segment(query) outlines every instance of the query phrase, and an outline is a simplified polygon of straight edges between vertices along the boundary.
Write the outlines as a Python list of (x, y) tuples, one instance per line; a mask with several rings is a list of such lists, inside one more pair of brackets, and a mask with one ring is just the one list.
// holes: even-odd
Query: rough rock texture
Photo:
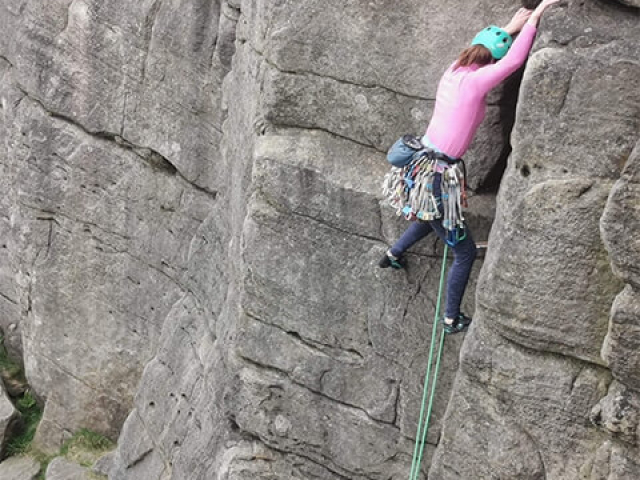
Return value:
[[(129, 410), (142, 370), (146, 366), (135, 409), (123, 431), (135, 433), (143, 455), (146, 437), (156, 446), (146, 460), (168, 465), (190, 477), (199, 468), (173, 451), (184, 442), (220, 442), (233, 432), (233, 418), (245, 420), (244, 435), (257, 435), (251, 413), (239, 411), (258, 402), (257, 386), (276, 375), (290, 397), (304, 391), (310, 401), (323, 400), (327, 414), (337, 410), (371, 435), (386, 429), (393, 433), (381, 446), (392, 470), (405, 463), (415, 422), (428, 325), (433, 312), (433, 289), (438, 274), (435, 242), (426, 242), (417, 251), (411, 271), (397, 275), (373, 269), (376, 259), (404, 225), (379, 209), (378, 188), (385, 166), (382, 153), (399, 134), (423, 129), (430, 114), (438, 78), (453, 58), (442, 58), (441, 51), (457, 51), (485, 21), (468, 3), (401, 2), (390, 15), (386, 3), (248, 1), (146, 2), (125, 5), (120, 1), (63, 0), (49, 3), (0, 1), (0, 25), (7, 34), (0, 39), (2, 109), (0, 167), (4, 195), (0, 204), (0, 231), (4, 233), (0, 261), (1, 324), (15, 352), (23, 352), (28, 379), (46, 407), (36, 438), (41, 447), (55, 450), (70, 432), (82, 426), (116, 437)], [(473, 186), (483, 186), (505, 147), (503, 130), (509, 129), (508, 95), (494, 94), (484, 132), (468, 156)], [(487, 236), (493, 212), (492, 196), (478, 197), (471, 220), (479, 238)], [(435, 419), (439, 421), (456, 362), (456, 346), (450, 350)], [(458, 39), (445, 38), (447, 21), (454, 9), (465, 29)], [(344, 472), (377, 469), (359, 459), (333, 467)], [(504, 0), (482, 14), (506, 20), (510, 8)], [(194, 438), (190, 422), (207, 423), (207, 435)], [(227, 383), (239, 387), (244, 394), (228, 398)], [(417, 41), (429, 19), (428, 41)], [(121, 455), (136, 455), (125, 440)], [(398, 68), (389, 68), (389, 60), (401, 56)], [(359, 52), (362, 44), (372, 45), (365, 56)], [(282, 446), (285, 456), (299, 450)], [(383, 20), (385, 29), (369, 28)], [(135, 457), (136, 469), (147, 465)]]
[[(0, 1), (0, 36), (1, 170), (0, 243), (0, 323), (14, 351), (23, 352), (29, 380), (46, 405), (37, 441), (51, 449), (81, 425), (120, 439), (107, 469), (112, 480), (401, 479), (409, 472), (442, 248), (432, 238), (411, 250), (409, 269), (399, 272), (376, 269), (376, 261), (407, 225), (379, 204), (385, 149), (402, 133), (422, 131), (430, 115), (438, 78), (477, 30), (487, 23), (504, 23), (520, 2), (416, 1), (289, 0), (147, 0), (135, 3), (111, 0)], [(497, 218), (480, 283), (476, 321), (464, 345), (460, 372), (453, 385), (463, 335), (448, 338), (422, 475), (424, 479), (438, 443), (431, 479), (483, 478), (624, 480), (638, 477), (637, 318), (637, 242), (621, 240), (615, 231), (633, 231), (636, 214), (638, 115), (638, 12), (617, 2), (573, 2), (546, 19), (525, 77), (513, 141), (515, 148), (500, 192)], [(467, 158), (473, 195), (468, 216), (477, 240), (486, 240), (495, 212), (495, 194), (507, 154), (518, 77), (491, 97), (487, 118)], [(452, 388), (454, 401), (441, 438), (440, 431)], [(474, 295), (467, 295), (463, 309), (474, 311)], [(477, 262), (469, 291), (474, 292), (481, 261)]]
[(6, 442), (10, 437), (13, 432), (13, 428), (15, 427), (20, 415), (11, 401), (5, 389), (4, 382), (0, 378), (0, 454), (4, 454), (4, 449)]
[(475, 323), (461, 352), (461, 368), (455, 382), (441, 442), (429, 475), (440, 480), (475, 478), (626, 480), (640, 478), (638, 362), (638, 326), (637, 269), (640, 259), (637, 237), (638, 176), (638, 137), (640, 130), (640, 92), (636, 86), (640, 73), (640, 17), (638, 12), (603, 2), (573, 2), (547, 19), (524, 77), (513, 138), (514, 151), (503, 180), (488, 252), (479, 281)]
[(102, 456), (97, 460), (96, 460), (91, 469), (93, 473), (99, 475), (108, 476), (110, 472), (113, 467), (113, 463), (115, 454), (114, 450)]
[[(18, 299), (18, 289), (11, 260), (12, 256), (11, 230), (10, 211), (12, 202), (11, 196), (6, 194), (11, 184), (11, 171), (8, 164), (8, 154), (5, 142), (7, 137), (5, 113), (8, 108), (8, 99), (3, 95), (0, 104), (0, 139), (2, 139), (2, 146), (0, 150), (0, 183), (5, 194), (0, 195), (0, 329), (2, 330), (5, 346), (12, 356), (16, 358), (22, 358), (22, 353), (20, 328), (20, 309)], [(9, 63), (4, 57), (0, 56), (0, 89), (6, 84), (11, 67)]]
[(4, 480), (34, 480), (40, 470), (40, 464), (32, 458), (24, 456), (25, 457), (14, 457), (4, 460), (0, 465), (0, 477)]
[[(432, 239), (415, 249), (408, 272), (379, 271), (374, 266), (389, 241), (395, 239), (405, 225), (380, 205), (379, 185), (386, 168), (383, 149), (403, 131), (424, 128), (437, 76), (420, 64), (406, 64), (423, 72), (398, 74), (381, 66), (383, 53), (395, 47), (387, 41), (395, 35), (407, 38), (406, 19), (417, 29), (420, 14), (446, 18), (440, 4), (403, 3), (386, 30), (373, 31), (363, 26), (385, 17), (389, 9), (382, 1), (368, 6), (349, 2), (347, 15), (331, 2), (243, 2), (240, 6), (235, 58), (224, 84), (223, 103), (226, 109), (222, 147), (228, 184), (219, 189), (219, 205), (200, 233), (206, 241), (194, 247), (187, 275), (192, 293), (180, 299), (166, 320), (157, 356), (146, 366), (133, 411), (125, 423), (111, 474), (111, 479), (209, 478), (402, 478), (409, 472), (437, 280), (441, 250)], [(462, 337), (449, 341), (426, 460), (435, 445)], [(486, 238), (493, 215), (493, 197), (477, 195), (469, 218), (479, 239)], [(348, 46), (374, 42), (370, 59), (364, 61)], [(467, 4), (455, 4), (469, 18), (468, 38), (480, 25)], [(464, 308), (473, 311), (471, 295)], [(443, 27), (434, 19), (433, 29)]]
[(629, 6), (634, 7), (640, 8), (640, 1), (638, 0), (620, 0), (621, 2), (622, 3)]
[(62, 457), (57, 457), (48, 465), (45, 476), (45, 480), (98, 480), (98, 476), (94, 474), (88, 469), (79, 465), (69, 461)]
[[(640, 244), (635, 233), (640, 225), (640, 212), (638, 208), (638, 198), (640, 198), (640, 141), (630, 157), (620, 179), (613, 186), (601, 223), (602, 234), (611, 256), (613, 271), (625, 281), (626, 287), (618, 296), (612, 307), (608, 333), (603, 348), (602, 355), (611, 369), (613, 376), (634, 389), (640, 392), (640, 357), (637, 346), (640, 336), (640, 273), (638, 261), (640, 257)], [(621, 222), (622, 217), (625, 221)]]
[[(212, 92), (222, 68), (215, 42), (218, 33), (218, 6), (205, 3), (179, 17), (159, 5), (66, 1), (49, 3), (33, 2), (0, 2), (3, 31), (14, 32), (0, 41), (3, 58), (3, 185), (6, 192), (2, 209), (10, 219), (11, 245), (8, 264), (2, 264), (2, 279), (10, 266), (14, 278), (3, 292), (2, 326), (19, 324), (27, 376), (37, 395), (47, 401), (37, 440), (45, 448), (56, 450), (67, 433), (83, 426), (115, 438), (129, 410), (142, 369), (154, 354), (162, 325), (173, 304), (188, 290), (180, 281), (193, 238), (215, 203), (215, 188), (203, 172), (212, 173), (207, 165), (216, 160), (218, 128)], [(193, 36), (185, 35), (179, 22), (193, 20)], [(165, 76), (167, 63), (176, 64)]]

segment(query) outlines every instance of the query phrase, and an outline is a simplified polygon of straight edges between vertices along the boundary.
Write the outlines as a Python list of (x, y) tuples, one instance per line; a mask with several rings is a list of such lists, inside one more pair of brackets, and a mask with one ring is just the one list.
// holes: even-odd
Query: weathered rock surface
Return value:
[[(484, 4), (407, 0), (394, 2), (251, 0), (145, 1), (129, 5), (116, 0), (0, 1), (0, 57), (1, 135), (0, 262), (0, 323), (14, 352), (23, 351), (29, 381), (47, 404), (37, 441), (53, 449), (75, 428), (87, 427), (121, 439), (107, 469), (112, 480), (377, 479), (406, 478), (410, 467), (442, 250), (432, 237), (410, 251), (410, 267), (402, 272), (378, 270), (374, 264), (407, 225), (380, 205), (379, 184), (386, 169), (384, 150), (402, 133), (423, 131), (430, 114), (439, 76), (478, 29), (488, 23), (504, 23), (517, 6), (504, 0)], [(510, 158), (478, 294), (476, 320), (458, 360), (464, 336), (448, 337), (422, 478), (439, 443), (430, 476), (439, 480), (481, 478), (628, 480), (638, 475), (637, 241), (620, 241), (636, 224), (637, 155), (630, 154), (638, 139), (638, 12), (616, 2), (573, 2), (546, 18), (523, 85)], [(509, 146), (507, 142), (518, 78), (489, 98), (488, 117), (467, 157), (472, 188), (489, 193), (473, 196), (468, 217), (477, 240), (486, 240), (496, 210), (494, 193)], [(474, 292), (482, 262), (478, 261), (468, 291)], [(463, 309), (474, 311), (474, 295), (467, 295)]]
[(620, 0), (623, 4), (631, 6), (640, 8), (640, 1), (636, 0)]
[(88, 469), (79, 465), (69, 461), (63, 457), (57, 457), (48, 465), (45, 476), (45, 480), (98, 480), (98, 476), (94, 474)]
[(91, 469), (93, 473), (99, 475), (108, 476), (113, 466), (115, 454), (115, 450), (105, 454), (95, 461)]
[(0, 465), (0, 477), (4, 480), (35, 480), (36, 477), (40, 470), (40, 464), (31, 457), (23, 456), (19, 457), (12, 457), (3, 461)]
[[(0, 115), (0, 137), (3, 141), (3, 146), (0, 150), (0, 181), (5, 194), (0, 196), (0, 328), (4, 341), (4, 345), (13, 357), (22, 358), (22, 344), (20, 330), (20, 310), (18, 296), (18, 289), (15, 279), (14, 271), (12, 267), (11, 254), (15, 250), (12, 243), (10, 213), (11, 205), (11, 196), (7, 194), (12, 183), (11, 169), (8, 164), (7, 150), (4, 146), (4, 141), (7, 137), (6, 122), (4, 113), (9, 106), (9, 100), (3, 95), (0, 104), (2, 115)], [(0, 88), (7, 83), (11, 65), (6, 59), (0, 56)]]
[[(215, 186), (201, 172), (213, 173), (206, 166), (216, 158), (219, 119), (213, 112), (217, 100), (207, 94), (219, 84), (225, 55), (217, 49), (219, 8), (206, 2), (178, 18), (159, 4), (121, 6), (118, 2), (55, 2), (44, 9), (38, 1), (0, 3), (5, 30), (15, 32), (0, 39), (3, 71), (3, 185), (7, 193), (0, 208), (11, 221), (2, 220), (0, 230), (10, 228), (12, 247), (0, 274), (3, 308), (2, 326), (20, 325), (27, 377), (38, 395), (47, 401), (36, 441), (44, 448), (56, 451), (67, 432), (84, 426), (115, 439), (129, 410), (142, 369), (155, 352), (162, 324), (173, 304), (188, 290), (180, 279), (193, 238), (215, 202)], [(185, 35), (180, 21), (196, 20), (192, 36)], [(160, 103), (155, 94), (167, 99)]]
[[(236, 55), (225, 85), (223, 104), (228, 108), (223, 147), (230, 184), (219, 192), (220, 205), (218, 231), (210, 231), (205, 252), (194, 251), (188, 275), (203, 275), (207, 268), (222, 272), (223, 280), (205, 283), (193, 277), (199, 295), (185, 297), (168, 317), (159, 352), (145, 370), (132, 413), (125, 424), (111, 475), (112, 479), (225, 477), (232, 478), (385, 478), (405, 475), (409, 471), (434, 301), (433, 294), (439, 274), (439, 252), (432, 239), (419, 246), (411, 257), (412, 265), (406, 273), (379, 271), (374, 267), (380, 255), (405, 225), (379, 206), (379, 182), (386, 169), (382, 148), (406, 129), (411, 107), (422, 115), (429, 102), (416, 96), (390, 92), (385, 80), (360, 82), (353, 72), (331, 73), (332, 64), (314, 55), (298, 58), (297, 26), (308, 7), (317, 13), (318, 27), (333, 15), (331, 4), (296, 5), (244, 2), (241, 6)], [(452, 340), (445, 359), (433, 425), (440, 425), (461, 338)], [(479, 239), (487, 236), (493, 213), (493, 199), (479, 196), (470, 218)], [(347, 44), (356, 33), (345, 23), (331, 24)], [(375, 122), (354, 122), (354, 101), (360, 105), (362, 119), (371, 118), (374, 106), (380, 113)], [(323, 54), (337, 57), (350, 51), (327, 45)], [(320, 29), (304, 42), (324, 41)], [(436, 426), (429, 438), (430, 445), (437, 443)], [(413, 128), (424, 128), (425, 118), (420, 117)], [(204, 458), (194, 452), (216, 452)], [(473, 310), (471, 295), (464, 307)], [(375, 6), (379, 16), (384, 9), (382, 3)], [(427, 448), (427, 462), (433, 449)]]
[[(172, 408), (156, 400), (150, 382), (164, 392), (173, 373), (189, 392), (205, 381), (201, 407), (192, 399), (185, 401), (199, 417), (208, 416), (209, 403), (246, 362), (259, 370), (276, 371), (294, 384), (326, 399), (333, 408), (349, 407), (410, 437), (417, 414), (415, 401), (424, 354), (406, 348), (423, 348), (434, 300), (424, 293), (434, 288), (437, 272), (433, 239), (415, 250), (415, 268), (389, 284), (389, 275), (374, 271), (375, 260), (404, 225), (379, 210), (378, 185), (385, 168), (382, 152), (399, 134), (423, 129), (430, 114), (438, 76), (454, 58), (438, 58), (451, 41), (441, 35), (453, 7), (464, 20), (465, 33), (454, 40), (458, 49), (484, 22), (465, 1), (450, 7), (406, 1), (389, 17), (387, 4), (347, 5), (350, 15), (338, 14), (344, 3), (228, 2), (204, 1), (193, 4), (150, 2), (125, 6), (119, 1), (58, 1), (43, 8), (40, 1), (19, 2), (0, 2), (2, 31), (13, 32), (0, 39), (3, 108), (1, 168), (5, 191), (0, 210), (9, 241), (1, 264), (2, 326), (15, 333), (16, 351), (23, 349), (28, 379), (47, 405), (37, 438), (40, 445), (54, 450), (69, 432), (82, 426), (115, 437), (130, 409), (142, 368), (151, 359), (127, 431), (145, 428), (155, 443), (163, 430), (169, 443), (160, 453), (165, 464), (173, 459), (175, 427), (163, 424)], [(473, 186), (481, 186), (504, 145), (500, 93), (493, 97), (487, 131), (468, 158)], [(164, 360), (174, 371), (163, 371), (161, 331), (183, 314), (198, 332), (199, 369), (183, 372), (184, 344)], [(481, 198), (471, 218), (479, 238), (487, 235), (493, 212), (492, 198)], [(218, 430), (239, 406), (222, 401), (208, 431)], [(413, 53), (390, 41), (400, 38), (417, 46), (422, 62), (412, 61)], [(456, 368), (454, 348), (445, 367), (444, 393)], [(309, 295), (335, 271), (343, 272), (331, 288)], [(510, 4), (498, 1), (491, 15), (507, 19)], [(259, 340), (264, 335), (281, 348), (292, 348), (288, 358)], [(428, 17), (431, 41), (415, 43)], [(405, 69), (389, 68), (389, 59), (400, 55)], [(365, 58), (352, 46), (376, 45)], [(363, 28), (381, 19), (389, 23), (386, 29)], [(446, 392), (435, 409), (438, 422), (445, 404)], [(473, 174), (473, 158), (487, 166)], [(295, 368), (300, 363), (316, 362), (323, 367)], [(173, 469), (189, 468), (176, 459)], [(215, 362), (226, 367), (209, 372)], [(300, 263), (312, 259), (311, 270)], [(146, 411), (153, 402), (157, 413)]]

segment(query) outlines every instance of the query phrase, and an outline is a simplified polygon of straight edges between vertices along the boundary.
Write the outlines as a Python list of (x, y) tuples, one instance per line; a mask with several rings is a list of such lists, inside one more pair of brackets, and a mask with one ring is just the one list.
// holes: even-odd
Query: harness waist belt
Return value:
[(458, 163), (462, 161), (462, 158), (453, 158), (443, 153), (439, 152), (427, 147), (425, 150), (426, 153), (429, 158), (444, 162), (448, 165), (453, 165)]

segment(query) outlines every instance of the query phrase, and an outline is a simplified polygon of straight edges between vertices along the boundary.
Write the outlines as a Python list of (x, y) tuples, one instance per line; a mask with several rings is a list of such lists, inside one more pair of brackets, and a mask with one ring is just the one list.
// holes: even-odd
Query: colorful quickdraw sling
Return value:
[[(466, 238), (465, 221), (463, 211), (467, 206), (466, 179), (466, 168), (463, 159), (452, 160), (442, 154), (428, 148), (424, 148), (414, 155), (410, 162), (401, 167), (392, 167), (385, 177), (383, 184), (383, 193), (388, 204), (395, 209), (398, 216), (402, 215), (408, 220), (430, 221), (442, 219), (442, 226), (447, 232), (447, 242), (451, 247)], [(441, 196), (438, 200), (434, 193), (434, 183), (437, 171), (441, 169)], [(442, 215), (439, 209), (439, 201), (442, 202)]]

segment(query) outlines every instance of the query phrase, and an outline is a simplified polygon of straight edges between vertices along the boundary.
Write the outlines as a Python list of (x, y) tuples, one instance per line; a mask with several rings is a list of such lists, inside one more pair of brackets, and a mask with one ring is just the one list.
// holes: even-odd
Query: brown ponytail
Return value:
[(489, 49), (481, 45), (473, 45), (473, 46), (466, 48), (460, 55), (454, 67), (454, 70), (462, 67), (466, 67), (475, 64), (482, 66), (489, 64), (493, 61), (493, 57)]

